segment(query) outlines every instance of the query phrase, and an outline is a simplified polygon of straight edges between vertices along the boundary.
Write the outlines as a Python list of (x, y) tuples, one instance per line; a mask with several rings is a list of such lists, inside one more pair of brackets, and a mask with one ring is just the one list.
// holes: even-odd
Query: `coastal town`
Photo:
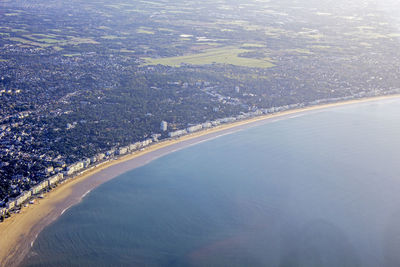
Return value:
[(400, 184), (397, 160), (400, 156), (400, 128), (396, 124), (400, 117), (400, 1), (390, 0), (181, 0), (77, 0), (65, 1), (43, 0), (2, 0), (0, 4), (0, 266), (336, 266), (400, 266), (399, 215), (398, 208)]
[[(55, 169), (52, 167), (45, 169), (47, 174), (46, 178), (29, 189), (24, 191), (20, 190), (18, 196), (10, 199), (0, 207), (0, 223), (12, 216), (13, 213), (19, 213), (21, 209), (35, 203), (35, 199), (44, 197), (44, 193), (48, 192), (59, 185), (84, 173), (88, 170), (96, 168), (103, 164), (129, 154), (144, 150), (153, 144), (158, 143), (162, 134), (152, 134), (151, 138), (125, 146), (120, 147), (116, 147), (103, 153), (99, 153), (91, 158), (87, 158), (69, 165), (64, 165)], [(184, 136), (214, 128), (225, 124), (229, 125), (237, 121), (243, 121), (267, 115), (278, 114), (285, 111), (333, 103), (365, 98), (365, 95), (356, 96), (331, 99), (322, 99), (306, 103), (295, 104), (269, 108), (270, 109), (261, 109), (251, 112), (243, 113), (235, 117), (228, 117), (205, 122), (200, 124), (192, 125), (180, 130), (168, 131), (168, 122), (164, 121), (160, 122), (160, 131), (167, 134), (166, 138), (160, 139), (163, 141), (173, 139), (178, 139)], [(389, 94), (400, 94), (400, 89)], [(381, 95), (375, 95), (371, 94), (366, 97), (375, 97)]]
[[(8, 200), (4, 207), (0, 207), (0, 221), (4, 221), (6, 218), (10, 217), (12, 213), (19, 213), (22, 208), (30, 204), (34, 204), (34, 199), (39, 198), (43, 198), (43, 193), (47, 192), (53, 188), (66, 181), (73, 178), (89, 169), (96, 168), (97, 166), (125, 155), (134, 153), (142, 150), (154, 143), (158, 142), (162, 134), (153, 134), (151, 138), (122, 147), (117, 147), (112, 149), (69, 165), (64, 164), (56, 168), (50, 167), (46, 169), (45, 179), (30, 188), (29, 190), (23, 191), (19, 188), (19, 196)], [(219, 119), (212, 121), (190, 126), (184, 129), (172, 131), (167, 133), (168, 138), (178, 138), (196, 132), (240, 120), (244, 120), (252, 117), (284, 111), (290, 109), (302, 107), (302, 105), (286, 106), (255, 111), (255, 112), (246, 113), (236, 117), (231, 117)], [(168, 122), (162, 121), (160, 124), (160, 131), (166, 133), (168, 130)]]
[(139, 0), (133, 4), (122, 1), (76, 1), (72, 9), (68, 3), (55, 3), (43, 0), (43, 4), (18, 0), (3, 2), (0, 19), (0, 213), (2, 221), (53, 187), (107, 161), (144, 149), (160, 141), (176, 138), (236, 121), (292, 109), (361, 98), (399, 93), (400, 70), (398, 50), (399, 24), (389, 28), (386, 22), (389, 16), (370, 6), (361, 8), (350, 3), (345, 7), (333, 2), (335, 14), (327, 12), (325, 5), (293, 7), (282, 0), (263, 5), (256, 1), (249, 1), (238, 8), (231, 3), (161, 1), (154, 5)]

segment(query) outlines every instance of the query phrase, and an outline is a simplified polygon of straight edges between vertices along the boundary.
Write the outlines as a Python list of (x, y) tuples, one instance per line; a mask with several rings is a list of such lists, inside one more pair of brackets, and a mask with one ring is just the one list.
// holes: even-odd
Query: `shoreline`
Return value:
[(111, 160), (100, 164), (94, 168), (88, 169), (82, 173), (60, 185), (56, 188), (47, 193), (44, 199), (36, 199), (34, 204), (22, 209), (19, 214), (14, 214), (9, 218), (0, 224), (0, 266), (17, 266), (25, 259), (39, 234), (47, 226), (53, 222), (71, 207), (81, 202), (93, 189), (106, 182), (130, 170), (143, 166), (156, 159), (181, 149), (228, 134), (274, 121), (273, 119), (284, 119), (293, 118), (303, 114), (330, 108), (383, 100), (397, 99), (400, 98), (400, 94), (391, 95), (357, 99), (290, 110), (273, 114), (259, 116), (218, 126), (183, 136), (176, 139), (171, 139), (163, 140), (148, 147), (141, 151), (137, 151), (132, 154), (125, 155), (115, 160)]

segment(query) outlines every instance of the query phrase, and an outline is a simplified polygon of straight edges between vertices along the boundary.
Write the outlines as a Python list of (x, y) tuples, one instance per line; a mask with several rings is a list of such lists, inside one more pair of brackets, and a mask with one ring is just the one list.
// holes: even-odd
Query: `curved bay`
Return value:
[(400, 248), (399, 235), (400, 209), (400, 139), (400, 100), (391, 100), (329, 109), (248, 129), (199, 144), (160, 158), (142, 167), (130, 171), (92, 191), (82, 203), (72, 208), (40, 234), (29, 256), (24, 262), (25, 266), (317, 266), (399, 266), (400, 260), (397, 252)]

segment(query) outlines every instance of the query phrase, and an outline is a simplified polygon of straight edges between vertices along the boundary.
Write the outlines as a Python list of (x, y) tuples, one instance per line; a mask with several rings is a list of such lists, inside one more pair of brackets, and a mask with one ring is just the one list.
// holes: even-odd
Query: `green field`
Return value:
[(17, 33), (20, 32), (27, 32), (27, 30), (23, 29), (11, 29), (11, 32)]
[(35, 46), (43, 48), (48, 47), (54, 47), (55, 50), (59, 50), (63, 49), (59, 46), (68, 45), (91, 44), (98, 44), (98, 42), (90, 38), (81, 38), (72, 36), (68, 36), (68, 40), (63, 39), (63, 40), (56, 39), (58, 36), (52, 35), (33, 34), (35, 35), (24, 35), (21, 37), (12, 37), (4, 38), (16, 42), (23, 44), (21, 45)]
[(123, 37), (112, 35), (105, 35), (100, 37), (103, 39), (110, 40), (120, 39), (124, 39), (127, 37)]
[(138, 33), (145, 34), (155, 34), (155, 33), (152, 29), (144, 27), (140, 27), (136, 32)]
[(120, 49), (117, 51), (124, 53), (135, 53), (136, 51), (123, 48), (124, 49)]
[(228, 64), (247, 67), (266, 68), (275, 66), (271, 62), (269, 58), (265, 58), (261, 59), (240, 57), (239, 55), (247, 52), (251, 52), (252, 50), (238, 48), (236, 47), (222, 47), (224, 48), (210, 49), (205, 51), (201, 53), (182, 56), (162, 58), (145, 58), (146, 63), (142, 65), (157, 65), (159, 64), (169, 66), (178, 67), (183, 64), (200, 65), (204, 65), (216, 63), (217, 64)]
[(17, 37), (14, 37), (10, 38), (6, 38), (9, 40), (16, 42), (18, 42), (24, 45), (34, 46), (41, 47), (46, 47), (50, 46), (49, 44), (41, 43), (26, 39)]
[(81, 56), (81, 54), (80, 53), (76, 53), (74, 54), (65, 54), (62, 56), (69, 57)]
[(265, 45), (264, 44), (250, 43), (245, 43), (240, 46), (243, 48), (265, 48)]

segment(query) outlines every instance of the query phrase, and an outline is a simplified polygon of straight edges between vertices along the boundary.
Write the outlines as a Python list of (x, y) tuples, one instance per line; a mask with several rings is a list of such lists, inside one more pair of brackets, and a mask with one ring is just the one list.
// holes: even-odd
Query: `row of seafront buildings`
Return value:
[[(376, 94), (372, 94), (368, 95), (364, 94), (349, 96), (344, 97), (330, 98), (317, 100), (306, 103), (299, 103), (281, 106), (268, 108), (264, 109), (257, 109), (253, 111), (241, 114), (235, 117), (230, 117), (218, 119), (208, 122), (187, 127), (187, 128), (169, 132), (168, 135), (171, 138), (176, 138), (188, 134), (220, 125), (220, 124), (229, 123), (236, 121), (243, 120), (258, 116), (272, 114), (289, 110), (301, 108), (307, 106), (312, 106), (316, 105), (323, 104), (333, 103), (341, 101), (346, 101), (363, 97), (372, 96), (376, 96)], [(162, 121), (161, 126), (161, 130), (166, 131), (167, 129), (167, 122)], [(399, 89), (393, 92), (399, 92)]]
[(161, 135), (153, 135), (153, 137), (148, 139), (125, 146), (116, 148), (109, 150), (104, 153), (100, 153), (90, 158), (85, 159), (70, 165), (66, 167), (63, 173), (65, 178), (71, 177), (76, 174), (87, 169), (88, 167), (95, 166), (96, 163), (101, 163), (110, 159), (116, 156), (120, 156), (128, 154), (146, 147), (155, 141), (157, 141), (157, 138)]
[(52, 188), (60, 182), (67, 180), (74, 177), (77, 174), (92, 166), (96, 163), (100, 163), (106, 161), (115, 156), (119, 156), (127, 154), (144, 148), (148, 146), (152, 143), (157, 140), (160, 135), (153, 135), (152, 138), (147, 139), (143, 141), (134, 143), (127, 146), (112, 149), (104, 153), (100, 153), (93, 157), (85, 159), (75, 163), (66, 166), (64, 171), (59, 173), (44, 180), (27, 191), (22, 192), (18, 197), (9, 200), (3, 208), (0, 207), (0, 217), (4, 216), (10, 212), (19, 209), (20, 207), (31, 199)]
[[(115, 156), (121, 156), (145, 148), (155, 141), (158, 141), (159, 135), (153, 135), (152, 137), (140, 142), (138, 142), (125, 146), (109, 150), (104, 153), (100, 153), (93, 157), (77, 162), (66, 167), (64, 172), (55, 175), (43, 181), (29, 190), (22, 193), (16, 198), (11, 200), (7, 203), (5, 208), (0, 208), (0, 216), (4, 215), (8, 212), (20, 206), (35, 196), (46, 190), (51, 189), (54, 185), (63, 180), (71, 179), (76, 174), (86, 169), (91, 166), (95, 166), (97, 162), (101, 163), (114, 157)], [(222, 124), (231, 123), (236, 121), (243, 120), (262, 115), (271, 114), (284, 111), (291, 109), (300, 108), (306, 105), (301, 103), (299, 104), (295, 104), (269, 108), (267, 109), (257, 109), (253, 111), (241, 114), (235, 117), (230, 117), (218, 119), (200, 124), (192, 125), (184, 129), (169, 132), (168, 135), (171, 138), (176, 138), (184, 135), (211, 128)], [(168, 123), (164, 121), (162, 121), (160, 127), (163, 132), (167, 131)]]
[(200, 124), (190, 126), (186, 128), (170, 132), (168, 134), (169, 137), (172, 138), (180, 137), (184, 135), (211, 128), (222, 124), (235, 122), (236, 121), (243, 120), (262, 115), (265, 115), (285, 111), (291, 109), (303, 107), (305, 104), (293, 104), (291, 105), (287, 105), (279, 107), (274, 107), (267, 109), (257, 109), (251, 112), (243, 113), (235, 117), (229, 117), (218, 119)]
[(25, 203), (33, 197), (51, 188), (61, 180), (63, 179), (64, 175), (61, 173), (55, 175), (50, 177), (36, 185), (31, 188), (30, 190), (22, 192), (18, 197), (9, 200), (4, 208), (0, 208), (0, 216), (6, 215), (8, 212), (13, 210), (19, 207)]

